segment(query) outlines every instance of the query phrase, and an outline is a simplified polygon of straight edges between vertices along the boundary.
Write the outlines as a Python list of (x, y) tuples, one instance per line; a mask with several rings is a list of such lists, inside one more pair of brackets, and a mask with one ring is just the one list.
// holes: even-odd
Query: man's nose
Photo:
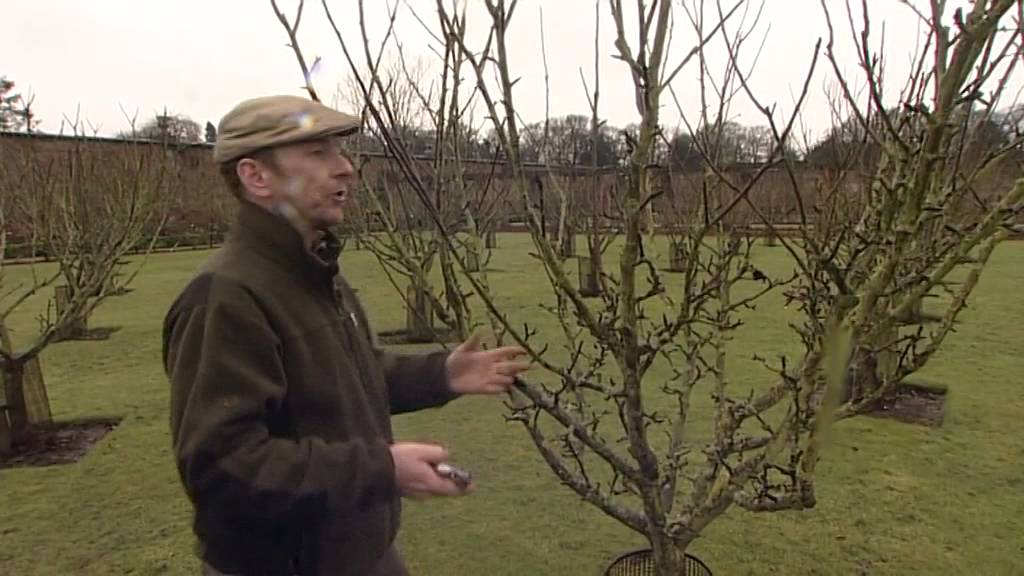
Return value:
[(337, 159), (333, 167), (334, 176), (338, 178), (350, 178), (356, 173), (352, 162), (346, 154), (338, 154)]

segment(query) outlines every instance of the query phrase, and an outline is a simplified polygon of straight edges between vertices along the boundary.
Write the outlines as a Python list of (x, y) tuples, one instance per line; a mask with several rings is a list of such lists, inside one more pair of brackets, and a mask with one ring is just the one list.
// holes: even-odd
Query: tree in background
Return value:
[(0, 76), (0, 131), (8, 131), (15, 132), (23, 130), (27, 132), (32, 132), (38, 123), (31, 108), (34, 100), (33, 95), (26, 98), (14, 91), (15, 81), (8, 80), (6, 76)]
[[(927, 10), (912, 8), (925, 26), (928, 45), (917, 54), (911, 73), (903, 82), (897, 106), (885, 104), (882, 94), (884, 61), (876, 51), (868, 16), (858, 25), (849, 11), (836, 20), (846, 22), (849, 29), (837, 34), (832, 28), (832, 14), (822, 2), (829, 23), (827, 55), (839, 87), (834, 109), (843, 111), (847, 119), (831, 135), (831, 159), (836, 176), (819, 192), (816, 224), (803, 213), (803, 273), (799, 287), (791, 295), (809, 317), (801, 333), (809, 347), (831, 317), (848, 329), (853, 346), (849, 387), (842, 392), (838, 418), (870, 411), (895, 394), (903, 381), (927, 365), (953, 329), (995, 249), (1019, 219), (1024, 192), (1024, 181), (1019, 179), (1021, 138), (1000, 128), (999, 109), (1012, 110), (1018, 105), (1012, 85), (1022, 66), (1020, 3), (1014, 0), (985, 0), (948, 14), (943, 2), (933, 2)], [(832, 48), (839, 34), (854, 38), (862, 76), (856, 78), (842, 72)], [(848, 197), (851, 183), (860, 201), (851, 206)], [(925, 314), (925, 299), (932, 303), (932, 314)], [(866, 86), (864, 94), (853, 86)]]
[[(426, 82), (424, 63), (406, 59), (390, 28), (378, 47), (372, 50), (365, 30), (363, 3), (358, 4), (362, 54), (355, 57), (339, 33), (338, 39), (353, 77), (349, 83), (336, 97), (352, 110), (359, 110), (364, 120), (364, 134), (348, 141), (359, 148), (386, 149), (393, 160), (375, 175), (364, 175), (353, 221), (362, 242), (374, 254), (407, 307), (406, 339), (416, 342), (442, 341), (453, 337), (464, 341), (476, 326), (460, 278), (462, 273), (475, 274), (486, 282), (482, 235), (493, 225), (501, 199), (490, 177), (467, 178), (464, 160), (480, 148), (477, 130), (466, 121), (470, 116), (460, 88), (464, 58), (454, 47), (439, 55), (443, 73), (438, 82)], [(296, 36), (305, 3), (300, 0), (294, 19), (289, 20), (272, 0), (270, 4), (287, 35), (311, 98), (319, 99)], [(384, 61), (384, 54), (391, 45), (400, 53), (399, 59)], [(445, 326), (435, 331), (435, 318)], [(324, 6), (333, 28), (334, 23), (329, 9)], [(440, 220), (430, 219), (428, 212), (440, 216)]]
[[(32, 425), (48, 423), (51, 416), (42, 376), (31, 378), (31, 367), (45, 348), (61, 339), (82, 337), (90, 314), (108, 298), (123, 293), (137, 275), (164, 224), (173, 195), (168, 191), (177, 169), (178, 155), (168, 154), (164, 146), (138, 141), (100, 147), (86, 140), (76, 122), (68, 146), (54, 150), (31, 142), (26, 146), (12, 146), (0, 155), (0, 350), (0, 362), (7, 417), (0, 425), (0, 432), (7, 432), (6, 438), (0, 438), (0, 448), (8, 449), (25, 435)], [(5, 282), (3, 263), (8, 234), (15, 227), (34, 255), (45, 255), (57, 262), (53, 272), (40, 273), (33, 262), (29, 283), (15, 285)], [(15, 309), (52, 288), (54, 293), (48, 302), (37, 333), (20, 346), (6, 336), (6, 320)], [(132, 253), (142, 253), (142, 258), (131, 264), (126, 257)]]
[[(128, 139), (140, 139), (156, 141), (161, 143), (178, 145), (199, 143), (204, 141), (204, 131), (199, 124), (184, 114), (170, 114), (165, 110), (162, 114), (158, 114), (137, 127), (133, 124), (133, 130), (119, 133), (120, 137)], [(205, 132), (206, 137), (211, 136), (208, 128)], [(213, 135), (215, 140), (215, 129)]]

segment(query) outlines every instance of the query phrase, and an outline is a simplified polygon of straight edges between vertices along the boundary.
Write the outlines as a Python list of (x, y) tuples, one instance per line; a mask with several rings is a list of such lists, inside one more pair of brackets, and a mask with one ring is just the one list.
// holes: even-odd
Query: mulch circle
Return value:
[(907, 423), (933, 427), (938, 427), (942, 425), (946, 398), (946, 391), (908, 384), (903, 384), (898, 387), (893, 395), (883, 401), (869, 414), (878, 417), (890, 418)]
[(119, 420), (103, 419), (59, 422), (48, 425), (32, 427), (25, 438), (14, 444), (12, 453), (0, 456), (0, 469), (22, 467), (40, 467), (72, 463), (78, 461), (97, 443), (119, 424)]
[(80, 333), (64, 338), (63, 341), (104, 341), (109, 339), (112, 335), (121, 330), (121, 327), (115, 327), (102, 327), (90, 328)]

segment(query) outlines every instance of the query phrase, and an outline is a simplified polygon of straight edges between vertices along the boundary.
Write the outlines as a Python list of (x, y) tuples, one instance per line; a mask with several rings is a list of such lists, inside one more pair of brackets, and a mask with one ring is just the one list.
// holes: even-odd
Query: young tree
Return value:
[[(1022, 58), (1020, 3), (1013, 0), (985, 0), (948, 15), (943, 2), (933, 2), (927, 10), (915, 10), (928, 35), (894, 106), (883, 101), (883, 61), (874, 50), (870, 14), (862, 14), (859, 25), (850, 7), (844, 15), (854, 36), (867, 94), (858, 96), (835, 58), (832, 15), (826, 3), (821, 2), (829, 21), (829, 39), (826, 54), (837, 77), (843, 104), (861, 137), (851, 139), (851, 159), (869, 159), (863, 206), (852, 218), (827, 221), (805, 234), (807, 273), (794, 296), (808, 312), (807, 333), (821, 332), (813, 319), (827, 309), (848, 324), (854, 344), (850, 386), (838, 413), (840, 417), (872, 410), (933, 357), (955, 325), (996, 246), (1004, 239), (1020, 215), (1024, 181), (998, 177), (999, 172), (1019, 174), (1020, 136), (1007, 137), (993, 120), (999, 106), (1014, 107), (1009, 85), (1017, 76)], [(926, 330), (925, 297), (937, 304), (931, 328)], [(838, 187), (825, 193), (826, 213), (838, 197)]]
[[(680, 17), (669, 0), (641, 0), (628, 12), (621, 0), (607, 2), (616, 32), (614, 47), (634, 90), (638, 122), (625, 130), (627, 157), (613, 217), (625, 242), (599, 301), (586, 301), (570, 278), (531, 198), (531, 185), (522, 154), (521, 133), (507, 45), (517, 1), (484, 0), (492, 24), (483, 46), (467, 46), (466, 21), (455, 3), (436, 0), (446, 49), (456, 46), (469, 67), (525, 208), (535, 253), (556, 297), (561, 346), (537, 345), (538, 333), (498, 306), (488, 287), (472, 274), (464, 277), (507, 337), (522, 345), (547, 374), (536, 381), (520, 380), (511, 402), (512, 418), (522, 424), (552, 472), (583, 499), (649, 540), (659, 576), (680, 575), (686, 549), (713, 520), (733, 506), (763, 512), (815, 506), (815, 467), (821, 456), (823, 436), (834, 419), (860, 414), (935, 354), (966, 301), (996, 244), (1019, 213), (1024, 181), (1014, 182), (986, 201), (977, 191), (977, 180), (1000, 158), (986, 153), (973, 167), (965, 167), (963, 129), (976, 111), (998, 101), (1020, 57), (1021, 23), (1009, 14), (1019, 0), (978, 0), (967, 14), (944, 15), (942, 2), (931, 2), (932, 14), (921, 16), (930, 31), (895, 116), (885, 114), (878, 63), (866, 41), (857, 46), (870, 89), (865, 103), (844, 83), (844, 93), (869, 139), (880, 147), (880, 158), (866, 198), (851, 198), (840, 185), (815, 196), (813, 208), (806, 208), (791, 144), (793, 128), (817, 67), (821, 43), (809, 55), (808, 73), (791, 112), (783, 119), (751, 90), (741, 55), (764, 6), (742, 0), (730, 4), (686, 2)], [(697, 67), (701, 108), (686, 128), (704, 161), (699, 190), (678, 239), (683, 252), (680, 275), (665, 279), (649, 256), (645, 227), (651, 205), (665, 189), (652, 167), (669, 152), (660, 117), (663, 100), (686, 65)], [(805, 317), (795, 326), (804, 346), (797, 358), (783, 356), (765, 383), (742, 389), (729, 377), (736, 360), (728, 345), (745, 309), (766, 293), (784, 286)], [(765, 173), (778, 167), (786, 171), (800, 216), (799, 238), (778, 240), (794, 261), (793, 279), (775, 279), (758, 270), (740, 223), (728, 219), (741, 204), (774, 234), (773, 221), (749, 198)], [(740, 93), (763, 112), (773, 144), (764, 152), (765, 130), (759, 130), (756, 156), (765, 160), (741, 180), (729, 177), (725, 169), (742, 158), (729, 117), (730, 100)], [(893, 330), (917, 301), (947, 280), (957, 267), (966, 267), (964, 281), (955, 288), (936, 331), (893, 336)], [(862, 374), (899, 343), (898, 361), (871, 384), (843, 388), (848, 367)], [(681, 62), (669, 62), (668, 43), (675, 22), (689, 22), (697, 39)], [(416, 194), (461, 268), (465, 267), (441, 213), (426, 194)], [(716, 68), (704, 50), (711, 41), (724, 45), (728, 64)], [(708, 396), (710, 415), (692, 410), (697, 393)], [(826, 53), (838, 78), (843, 79), (831, 36)], [(869, 39), (870, 14), (864, 14), (858, 39)], [(972, 213), (955, 209), (963, 197), (979, 205)], [(403, 167), (405, 178), (416, 182), (418, 174)]]
[[(165, 220), (170, 199), (167, 187), (175, 160), (163, 147), (145, 143), (128, 143), (112, 149), (76, 136), (60, 143), (65, 146), (43, 147), (34, 142), (5, 152), (0, 184), (3, 200), (0, 210), (0, 240), (4, 240), (14, 224), (9, 215), (17, 215), (21, 238), (33, 247), (32, 254), (44, 254), (57, 262), (54, 273), (38, 274), (33, 263), (31, 277), (27, 284), (0, 286), (0, 333), (10, 314), (36, 295), (53, 288), (54, 293), (40, 319), (39, 332), (26, 344), (20, 346), (6, 338), (0, 338), (0, 357), (11, 432), (16, 444), (32, 424), (48, 421), (50, 413), (42, 380), (28, 383), (40, 389), (26, 390), (26, 370), (46, 347), (63, 338), (79, 336), (90, 314), (107, 298), (124, 292), (146, 259), (130, 267), (125, 257), (134, 252), (148, 253)], [(28, 399), (29, 395), (45, 405), (33, 410)], [(0, 267), (0, 285), (6, 280)]]
[[(482, 256), (483, 237), (493, 226), (502, 199), (493, 185), (494, 169), (467, 179), (466, 154), (476, 146), (476, 132), (466, 120), (469, 116), (461, 89), (463, 58), (460, 51), (451, 47), (441, 55), (442, 74), (438, 82), (425, 82), (423, 65), (409, 66), (399, 47), (400, 58), (385, 70), (381, 63), (392, 38), (390, 27), (375, 55), (371, 50), (364, 24), (364, 6), (359, 2), (359, 18), (365, 67), (357, 66), (338, 28), (334, 27), (354, 79), (344, 98), (363, 109), (372, 135), (383, 144), (393, 161), (372, 177), (362, 178), (363, 192), (360, 197), (356, 226), (362, 227), (361, 239), (378, 259), (409, 309), (408, 334), (413, 341), (442, 340), (448, 335), (435, 332), (432, 321), (435, 317), (442, 322), (447, 333), (461, 339), (468, 338), (475, 325), (460, 278), (462, 273), (475, 273), (486, 283), (486, 261)], [(301, 69), (305, 70), (305, 59), (295, 39), (304, 4), (301, 0), (294, 20), (290, 22), (273, 1), (272, 6), (288, 37)], [(415, 157), (416, 143), (430, 137), (430, 144), (421, 148), (430, 155)], [(436, 292), (433, 271), (436, 265), (440, 273), (442, 290)], [(427, 217), (428, 209), (441, 217), (438, 223)], [(393, 272), (407, 279), (405, 287), (395, 280)], [(316, 89), (307, 83), (307, 91), (316, 98)], [(328, 7), (324, 6), (333, 27), (333, 18)], [(398, 4), (390, 15), (393, 24)]]
[[(665, 53), (671, 18), (670, 2), (638, 3), (640, 49), (628, 44), (622, 3), (612, 1), (611, 14), (616, 27), (616, 55), (627, 64), (636, 93), (636, 108), (640, 121), (629, 139), (629, 154), (614, 218), (623, 231), (625, 245), (598, 308), (584, 301), (541, 231), (539, 215), (531, 211), (530, 233), (559, 302), (567, 303), (556, 311), (566, 340), (562, 363), (546, 347), (538, 350), (501, 310), (492, 312), (502, 320), (507, 335), (529, 349), (535, 360), (555, 377), (557, 386), (522, 381), (512, 416), (521, 422), (553, 471), (585, 500), (650, 539), (660, 574), (680, 574), (685, 548), (707, 524), (738, 498), (737, 494), (781, 446), (791, 426), (789, 419), (763, 434), (741, 435), (743, 423), (780, 404), (784, 396), (765, 398), (742, 414), (733, 413), (736, 401), (726, 396), (725, 346), (740, 309), (778, 284), (771, 280), (751, 297), (734, 297), (732, 286), (753, 276), (747, 244), (722, 227), (722, 218), (736, 205), (710, 203), (702, 213), (714, 216), (691, 227), (691, 250), (681, 292), (669, 292), (648, 252), (644, 230), (650, 204), (662, 191), (653, 183), (651, 167), (658, 152), (660, 99), (682, 66), (699, 54), (704, 43), (722, 33), (721, 25), (698, 30), (699, 44), (682, 63), (669, 64)], [(477, 53), (460, 40), (465, 37), (457, 22), (450, 24), (479, 81), (477, 85), (522, 192), (526, 190), (519, 148), (519, 127), (505, 42), (515, 5), (499, 0), (486, 1), (493, 27), (484, 53)], [(688, 414), (691, 392), (699, 385), (711, 386), (718, 410), (714, 423), (714, 441), (702, 447), (687, 441)], [(678, 400), (678, 414), (670, 419), (655, 409), (657, 395)], [(674, 377), (659, 386), (652, 365), (663, 362), (677, 367)], [(601, 416), (619, 413), (624, 452)], [(706, 453), (706, 462), (688, 467), (687, 454)], [(493, 72), (499, 79), (499, 95), (492, 96), (487, 79)], [(671, 438), (659, 456), (659, 430)], [(446, 14), (446, 7), (439, 1), (438, 10)]]
[[(801, 357), (772, 368), (778, 379), (758, 393), (730, 394), (725, 344), (743, 306), (780, 283), (758, 272), (749, 257), (749, 245), (721, 222), (736, 205), (746, 202), (759, 174), (781, 164), (792, 174), (795, 160), (788, 146), (796, 113), (785, 124), (751, 92), (737, 54), (748, 32), (729, 23), (731, 16), (750, 8), (741, 2), (727, 12), (718, 4), (716, 24), (708, 29), (702, 4), (687, 11), (701, 39), (720, 36), (731, 55), (722, 93), (738, 85), (765, 114), (774, 142), (767, 163), (743, 185), (734, 184), (721, 169), (735, 160), (722, 98), (717, 109), (705, 98), (695, 138), (705, 159), (707, 187), (733, 194), (704, 194), (699, 218), (688, 227), (682, 291), (669, 297), (653, 269), (647, 283), (638, 283), (635, 271), (652, 268), (642, 255), (641, 214), (652, 197), (649, 167), (657, 132), (659, 101), (677, 72), (662, 61), (671, 12), (669, 2), (638, 3), (639, 49), (628, 44), (622, 3), (612, 0), (617, 53), (629, 68), (635, 84), (640, 119), (628, 168), (620, 218), (626, 235), (614, 294), (606, 311), (595, 312), (579, 298), (533, 221), (533, 237), (555, 289), (569, 300), (579, 328), (566, 331), (570, 354), (569, 366), (556, 366), (533, 348), (536, 360), (558, 376), (562, 386), (554, 390), (524, 382), (516, 412), (554, 472), (583, 498), (649, 538), (660, 574), (677, 574), (683, 551), (705, 526), (734, 504), (757, 511), (804, 508), (815, 505), (814, 474), (822, 432), (832, 419), (861, 413), (935, 353), (967, 299), (993, 248), (1020, 209), (1022, 183), (1015, 184), (966, 221), (952, 206), (957, 197), (970, 196), (978, 174), (998, 157), (986, 154), (975, 167), (963, 168), (957, 126), (969, 126), (962, 110), (975, 108), (966, 101), (999, 102), (1005, 79), (985, 99), (978, 90), (987, 78), (1007, 79), (1019, 60), (1019, 24), (1006, 17), (1014, 2), (977, 2), (969, 17), (953, 16), (960, 32), (951, 39), (940, 2), (928, 22), (933, 35), (901, 104), (906, 113), (900, 129), (877, 134), (885, 152), (870, 200), (856, 219), (809, 220), (804, 211), (801, 243), (782, 242), (797, 263), (798, 277), (788, 294), (808, 315), (799, 332), (806, 349)], [(954, 293), (938, 330), (902, 340), (901, 361), (872, 387), (854, 386), (843, 399), (836, 398), (848, 356), (856, 373), (880, 351), (892, 348), (891, 328), (913, 303), (947, 277), (975, 249), (965, 280)], [(515, 3), (487, 0), (495, 51), (478, 54), (463, 46), (478, 75), (480, 89), (511, 164), (519, 162), (516, 114), (504, 42)], [(710, 443), (691, 441), (690, 395), (700, 386), (709, 386), (715, 409)], [(601, 401), (618, 411), (629, 450), (625, 455), (601, 436)], [(602, 362), (586, 358), (582, 335), (615, 363), (616, 377), (602, 377)], [(873, 113), (882, 114), (877, 65), (861, 45), (871, 80)], [(675, 377), (660, 386), (651, 381), (651, 367), (659, 357), (674, 366)], [(675, 417), (653, 411), (659, 390), (679, 400)], [(765, 287), (747, 298), (735, 297), (733, 287), (743, 281), (760, 282)], [(491, 98), (485, 79), (492, 65), (500, 81), (500, 97)], [(659, 323), (648, 301), (662, 298), (668, 311)], [(696, 49), (703, 79), (711, 75), (701, 43)], [(657, 429), (668, 431), (668, 448), (658, 453)], [(611, 467), (610, 480), (593, 468), (595, 460)], [(526, 337), (509, 326), (508, 334), (527, 346)], [(751, 208), (769, 229), (773, 223), (752, 204)], [(846, 228), (847, 234), (825, 229), (830, 222)], [(797, 110), (814, 72), (812, 63)], [(639, 508), (619, 501), (624, 492)], [(793, 176), (795, 200), (803, 198)]]

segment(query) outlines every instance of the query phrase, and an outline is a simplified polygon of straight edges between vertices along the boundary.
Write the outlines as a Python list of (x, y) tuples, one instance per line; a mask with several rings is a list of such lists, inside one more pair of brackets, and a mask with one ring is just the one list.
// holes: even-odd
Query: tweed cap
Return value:
[(237, 105), (221, 119), (214, 149), (214, 160), (218, 163), (230, 162), (260, 149), (308, 140), (330, 135), (347, 135), (360, 131), (360, 121), (357, 117), (337, 111), (311, 99), (288, 95), (276, 95), (245, 100)]

